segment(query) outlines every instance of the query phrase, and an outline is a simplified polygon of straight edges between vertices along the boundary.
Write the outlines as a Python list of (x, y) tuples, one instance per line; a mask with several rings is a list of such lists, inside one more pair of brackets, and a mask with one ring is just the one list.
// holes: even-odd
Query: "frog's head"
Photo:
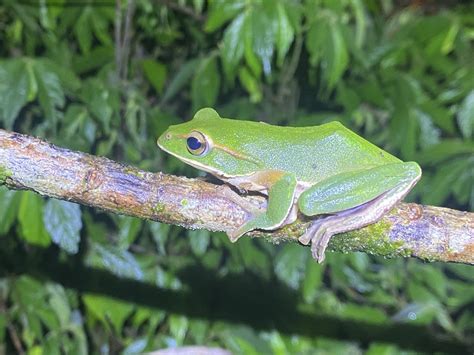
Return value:
[(192, 166), (221, 178), (228, 178), (237, 176), (248, 175), (258, 170), (260, 163), (258, 159), (245, 153), (242, 138), (242, 133), (238, 129), (238, 121), (221, 118), (217, 112), (210, 108), (205, 108), (198, 111), (192, 120), (188, 122), (171, 126), (158, 138), (157, 144), (163, 150)]

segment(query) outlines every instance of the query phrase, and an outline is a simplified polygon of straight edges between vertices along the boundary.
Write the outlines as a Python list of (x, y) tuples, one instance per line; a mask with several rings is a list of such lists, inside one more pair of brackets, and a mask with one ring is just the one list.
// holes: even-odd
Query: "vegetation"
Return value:
[[(200, 173), (157, 150), (155, 139), (169, 125), (190, 119), (198, 107), (213, 106), (225, 117), (259, 120), (282, 125), (316, 125), (335, 119), (402, 159), (419, 161), (425, 175), (407, 200), (473, 211), (474, 199), (474, 5), (468, 1), (280, 0), (139, 0), (133, 1), (3, 0), (0, 13), (0, 127), (45, 138), (58, 145), (125, 162), (147, 170), (194, 176)], [(224, 235), (203, 230), (187, 231), (176, 227), (110, 214), (27, 192), (16, 192), (0, 187), (0, 352), (27, 352), (33, 354), (82, 353), (133, 353), (189, 344), (223, 347), (237, 353), (254, 354), (319, 353), (394, 353), (417, 350), (462, 352), (474, 347), (474, 274), (469, 266), (446, 264), (425, 264), (413, 259), (386, 260), (360, 253), (329, 253), (323, 266), (312, 261), (309, 250), (292, 243), (276, 246), (261, 240), (245, 238), (232, 245)], [(0, 183), (10, 174), (0, 166)]]

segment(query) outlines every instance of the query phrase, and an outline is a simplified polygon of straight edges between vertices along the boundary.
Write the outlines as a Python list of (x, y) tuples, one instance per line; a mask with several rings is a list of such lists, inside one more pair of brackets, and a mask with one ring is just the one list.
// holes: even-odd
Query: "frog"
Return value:
[(267, 199), (266, 209), (252, 212), (241, 225), (227, 232), (229, 238), (233, 243), (246, 233), (254, 230), (273, 231), (295, 222), (300, 214), (311, 221), (298, 240), (304, 245), (311, 245), (312, 256), (320, 263), (324, 260), (329, 241), (334, 235), (358, 229), (378, 221), (406, 196), (419, 180), (422, 174), (420, 166), (415, 162), (405, 162), (363, 138), (337, 121), (333, 121), (314, 126), (296, 127), (273, 125), (264, 122), (222, 118), (213, 108), (201, 108), (190, 121), (171, 126), (158, 137), (157, 144), (161, 149), (191, 166), (214, 176), (225, 184), (232, 185), (237, 191), (261, 194)]

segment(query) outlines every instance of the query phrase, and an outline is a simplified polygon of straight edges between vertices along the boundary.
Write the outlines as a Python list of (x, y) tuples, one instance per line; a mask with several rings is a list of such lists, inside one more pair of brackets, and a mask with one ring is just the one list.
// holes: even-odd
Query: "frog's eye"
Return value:
[(188, 151), (192, 154), (195, 155), (199, 155), (201, 156), (207, 153), (209, 149), (209, 144), (206, 138), (202, 133), (198, 132), (191, 132), (186, 141)]

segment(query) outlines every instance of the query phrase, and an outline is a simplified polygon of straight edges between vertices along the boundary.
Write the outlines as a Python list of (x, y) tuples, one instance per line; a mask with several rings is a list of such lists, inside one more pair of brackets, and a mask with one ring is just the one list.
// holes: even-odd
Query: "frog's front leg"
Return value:
[(276, 171), (270, 171), (266, 172), (260, 172), (249, 178), (257, 185), (268, 186), (268, 199), (266, 211), (253, 216), (241, 226), (235, 230), (227, 233), (231, 241), (235, 242), (244, 234), (252, 230), (256, 229), (273, 230), (278, 228), (287, 221), (287, 217), (292, 209), (297, 183), (296, 178), (294, 175)]
[(340, 174), (316, 184), (302, 194), (299, 200), (299, 210), (307, 216), (324, 215), (313, 222), (304, 235), (299, 238), (300, 242), (306, 245), (311, 242), (312, 256), (320, 262), (324, 261), (324, 253), (330, 239), (335, 234), (357, 229), (375, 222), (379, 219), (409, 192), (421, 176), (421, 170), (415, 162), (390, 164), (363, 171)]

